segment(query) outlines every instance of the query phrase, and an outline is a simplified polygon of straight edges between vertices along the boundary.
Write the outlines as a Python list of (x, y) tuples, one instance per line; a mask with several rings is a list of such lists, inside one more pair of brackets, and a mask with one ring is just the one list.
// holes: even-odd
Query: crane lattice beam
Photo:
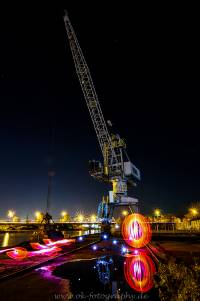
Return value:
[(69, 18), (67, 12), (65, 12), (64, 21), (69, 41), (71, 50), (80, 84), (88, 107), (89, 111), (96, 133), (100, 146), (104, 159), (104, 164), (107, 163), (108, 167), (117, 169), (120, 168), (120, 163), (118, 160), (117, 156), (113, 147), (110, 135), (108, 131), (106, 123), (102, 113), (101, 107), (98, 98), (90, 72), (87, 64), (81, 49), (77, 38)]

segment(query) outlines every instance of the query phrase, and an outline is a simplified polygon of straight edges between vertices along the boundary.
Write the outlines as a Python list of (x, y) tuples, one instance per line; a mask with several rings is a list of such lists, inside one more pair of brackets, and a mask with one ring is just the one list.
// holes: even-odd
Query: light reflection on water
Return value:
[(80, 236), (99, 233), (101, 232), (97, 229), (92, 229), (90, 230), (86, 230), (70, 231), (62, 231), (63, 235), (64, 233), (64, 238), (68, 238), (78, 236)]
[[(26, 231), (28, 232), (24, 232), (10, 233), (8, 232), (4, 233), (0, 233), (0, 247), (8, 247), (15, 246), (25, 241), (31, 240), (30, 239), (33, 233), (33, 231)], [(74, 231), (63, 231), (64, 237), (66, 238), (84, 235), (94, 234), (99, 232), (99, 230), (95, 229), (90, 229), (92, 230)]]
[(128, 256), (124, 262), (124, 272), (125, 278), (130, 287), (135, 291), (143, 293), (143, 292), (147, 292), (154, 286), (153, 277), (156, 271), (156, 269), (153, 260), (144, 252), (139, 252), (138, 255), (132, 254)]
[(41, 272), (43, 277), (50, 280), (59, 279), (65, 280), (69, 285), (68, 289), (65, 293), (77, 296), (81, 295), (86, 297), (91, 295), (91, 293), (95, 295), (108, 296), (113, 299), (118, 298), (118, 300), (130, 300), (137, 299), (141, 296), (145, 296), (144, 299), (147, 298), (155, 301), (159, 299), (155, 290), (152, 291), (154, 285), (153, 278), (155, 271), (155, 266), (151, 257), (142, 251), (136, 255), (130, 254), (127, 256), (105, 254), (105, 255), (94, 259), (94, 253), (91, 254), (91, 258), (79, 258), (79, 260), (69, 260), (68, 262), (60, 263), (56, 266), (49, 266), (38, 269), (39, 272)]
[(4, 234), (3, 240), (2, 247), (7, 247), (9, 243), (9, 233), (7, 233), (9, 232), (5, 233), (5, 236)]
[[(152, 259), (148, 255), (142, 252), (137, 255), (132, 254), (127, 256), (124, 261), (124, 279), (133, 291), (141, 293), (145, 293), (149, 291), (153, 288), (154, 284), (153, 277), (156, 271), (156, 269)], [(105, 285), (109, 283), (109, 282), (113, 282), (111, 278), (112, 275), (111, 270), (113, 270), (113, 264), (114, 262), (111, 256), (104, 256), (97, 260), (96, 266), (98, 273), (99, 281)], [(117, 271), (116, 265), (116, 261), (114, 270)], [(114, 275), (117, 275), (116, 271)]]
[(28, 232), (23, 232), (11, 233), (13, 232), (0, 233), (0, 247), (9, 247), (17, 245), (24, 241), (30, 240), (29, 239), (33, 232), (31, 231), (26, 231)]

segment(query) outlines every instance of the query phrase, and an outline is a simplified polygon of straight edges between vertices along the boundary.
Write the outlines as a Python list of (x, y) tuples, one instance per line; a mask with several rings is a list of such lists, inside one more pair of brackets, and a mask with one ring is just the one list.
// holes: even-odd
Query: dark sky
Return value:
[[(63, 8), (67, 7), (73, 25), (91, 71), (105, 117), (113, 122), (115, 130), (126, 139), (129, 156), (142, 173), (142, 180), (138, 187), (130, 194), (139, 198), (142, 212), (149, 213), (154, 207), (160, 207), (165, 212), (185, 212), (190, 202), (199, 200), (200, 192), (200, 176), (199, 111), (198, 107), (200, 86), (197, 75), (198, 34), (196, 17), (188, 18), (190, 11), (160, 9), (159, 14), (151, 7), (139, 8), (117, 4), (108, 8), (101, 1), (91, 5), (80, 6), (79, 1), (72, 1), (61, 8), (49, 7), (44, 8), (38, 7), (1, 10), (0, 89), (1, 106), (0, 111), (0, 217), (5, 216), (8, 209), (13, 208), (21, 215), (44, 209), (47, 189), (47, 173), (49, 166), (53, 163), (56, 173), (54, 180), (51, 209), (57, 217), (61, 209), (67, 209), (72, 214), (79, 208), (89, 213), (95, 211), (102, 194), (106, 194), (108, 187), (93, 180), (88, 173), (88, 159), (101, 159), (101, 154), (89, 114), (76, 76), (62, 17)], [(55, 137), (54, 156), (51, 155), (51, 129), (55, 127)]]

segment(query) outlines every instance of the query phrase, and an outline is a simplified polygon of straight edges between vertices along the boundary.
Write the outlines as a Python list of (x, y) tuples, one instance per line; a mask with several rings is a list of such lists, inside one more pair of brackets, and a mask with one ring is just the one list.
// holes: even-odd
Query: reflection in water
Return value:
[(89, 229), (87, 230), (80, 230), (66, 231), (62, 231), (63, 235), (64, 233), (64, 238), (68, 238), (77, 236), (81, 236), (93, 234), (100, 233), (99, 229)]
[[(29, 241), (31, 238), (33, 234), (33, 231), (23, 231), (21, 232), (14, 232), (0, 233), (0, 247), (9, 247), (16, 246), (25, 241)], [(71, 230), (67, 231), (63, 231), (64, 237), (65, 238), (69, 238), (81, 235), (87, 235), (92, 234), (99, 233), (99, 230), (97, 229), (93, 229), (89, 230), (75, 231)]]
[(21, 232), (12, 232), (0, 233), (0, 247), (10, 247), (15, 246), (21, 243), (21, 242), (29, 240), (32, 234), (32, 231), (23, 231)]
[(124, 273), (126, 280), (131, 288), (139, 292), (146, 292), (150, 290), (153, 286), (153, 276), (156, 271), (155, 266), (152, 260), (148, 255), (143, 252), (139, 252), (139, 254), (135, 255), (129, 255), (126, 259), (124, 263)]
[(111, 257), (103, 257), (99, 259), (98, 259), (96, 263), (96, 265), (98, 272), (100, 282), (104, 284), (104, 285), (108, 283), (109, 283), (110, 279), (110, 270), (109, 265), (114, 263), (113, 262), (113, 261)]
[(4, 234), (3, 240), (2, 247), (7, 247), (9, 244), (9, 233), (8, 232)]
[[(60, 265), (53, 270), (53, 276), (62, 279), (66, 279), (69, 284), (68, 290), (66, 294), (71, 293), (74, 297), (73, 301), (77, 299), (92, 300), (125, 300), (146, 299), (156, 301), (158, 300), (155, 290), (150, 290), (153, 286), (153, 275), (155, 271), (155, 268), (151, 258), (145, 254), (142, 253), (139, 255), (140, 250), (139, 249), (137, 255), (130, 254), (126, 259), (125, 257), (117, 254), (104, 253), (106, 254), (100, 257), (94, 258), (94, 253), (79, 253), (75, 254), (67, 260), (67, 257), (63, 258), (63, 262), (59, 261)], [(44, 275), (49, 275), (49, 268), (44, 267)]]
[[(44, 266), (40, 267), (35, 270), (36, 272), (40, 273), (40, 276), (46, 280), (46, 286), (45, 284), (46, 289), (48, 287), (46, 290), (46, 294), (44, 289), (43, 292), (40, 292), (39, 299), (35, 298), (35, 300), (54, 300), (54, 298), (55, 298), (56, 301), (56, 297), (53, 298), (51, 297), (57, 295), (50, 295), (49, 291), (53, 290), (53, 292), (59, 292), (58, 296), (63, 296), (63, 298), (58, 298), (61, 300), (68, 300), (72, 298), (67, 298), (67, 296), (71, 297), (71, 292), (69, 288), (69, 282), (67, 279), (63, 279), (54, 275), (53, 272), (61, 263), (57, 262), (59, 263), (52, 263), (49, 265)], [(43, 293), (43, 298), (41, 297), (41, 293)]]
[(49, 279), (53, 279), (51, 280), (58, 279), (60, 278), (55, 276), (54, 277), (53, 272), (57, 266), (58, 267), (61, 264), (59, 263), (52, 263), (52, 264), (40, 267), (34, 270), (41, 273), (44, 278)]

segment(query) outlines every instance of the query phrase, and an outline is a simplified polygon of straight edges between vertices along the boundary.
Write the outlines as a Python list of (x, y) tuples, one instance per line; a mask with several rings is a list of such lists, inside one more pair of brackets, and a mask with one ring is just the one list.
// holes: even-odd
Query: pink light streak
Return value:
[(30, 244), (34, 251), (28, 251), (24, 248), (22, 247), (18, 247), (6, 249), (0, 251), (0, 254), (5, 253), (7, 254), (7, 256), (13, 259), (23, 259), (29, 257), (37, 256), (41, 255), (45, 255), (49, 256), (54, 254), (62, 250), (60, 247), (63, 246), (71, 244), (73, 242), (75, 242), (75, 239), (63, 239), (55, 242), (50, 239), (45, 239), (43, 240), (45, 244), (45, 245), (39, 244), (41, 243), (30, 243)]
[(64, 239), (56, 241), (53, 242), (51, 239), (43, 239), (43, 240), (46, 245), (46, 246), (50, 247), (48, 246), (54, 246), (61, 245), (59, 246), (66, 245), (67, 245), (71, 243), (75, 242), (75, 239)]
[(2, 254), (8, 251), (14, 250), (14, 248), (10, 248), (6, 249), (0, 250), (0, 254)]
[(50, 248), (47, 248), (34, 251), (28, 251), (24, 248), (20, 247), (17, 247), (13, 249), (10, 251), (6, 252), (7, 256), (13, 259), (18, 259), (20, 260), (29, 257), (37, 256), (41, 255), (45, 255), (49, 256), (58, 252), (62, 249), (58, 248), (60, 247), (54, 246)]
[(60, 251), (62, 250), (58, 247), (56, 246), (52, 246), (54, 247), (42, 249), (34, 251), (32, 251), (28, 252), (28, 257), (30, 257), (38, 255), (50, 255), (56, 252)]
[(49, 247), (45, 245), (41, 245), (40, 243), (30, 243), (31, 247), (35, 250), (39, 250), (46, 249)]

